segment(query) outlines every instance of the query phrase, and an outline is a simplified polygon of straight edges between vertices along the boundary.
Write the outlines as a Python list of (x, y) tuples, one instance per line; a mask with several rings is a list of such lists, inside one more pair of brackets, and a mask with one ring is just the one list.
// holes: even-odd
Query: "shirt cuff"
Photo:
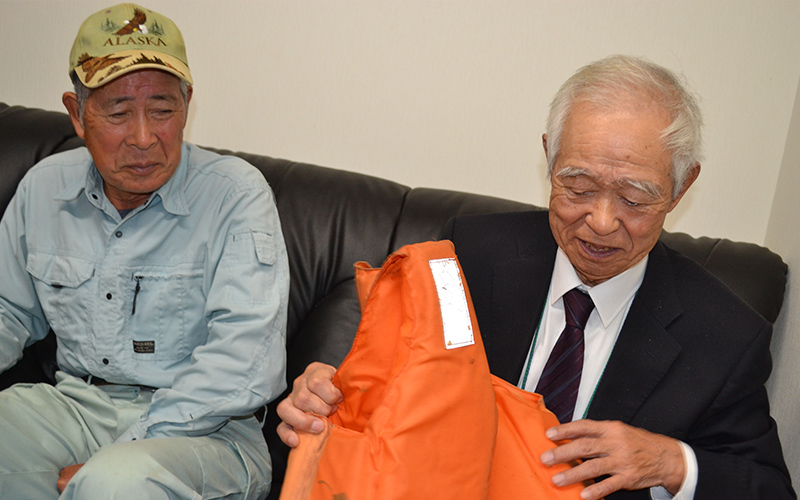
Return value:
[(696, 456), (690, 446), (683, 442), (679, 442), (686, 467), (686, 475), (682, 484), (678, 492), (673, 497), (666, 489), (661, 486), (650, 488), (650, 495), (652, 500), (693, 500), (698, 478), (698, 466)]

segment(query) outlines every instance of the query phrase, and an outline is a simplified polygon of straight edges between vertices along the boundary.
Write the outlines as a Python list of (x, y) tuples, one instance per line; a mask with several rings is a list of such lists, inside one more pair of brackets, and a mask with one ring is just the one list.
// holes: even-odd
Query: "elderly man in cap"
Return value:
[[(763, 385), (769, 377), (771, 325), (697, 264), (657, 242), (667, 214), (674, 209), (700, 172), (701, 120), (697, 102), (669, 70), (639, 58), (614, 56), (583, 67), (563, 85), (552, 102), (544, 142), (551, 184), (549, 211), (457, 217), (443, 235), (453, 241), (469, 287), (492, 373), (526, 390), (540, 393), (561, 423), (546, 432), (552, 441), (569, 440), (541, 454), (545, 466), (583, 458), (583, 463), (550, 478), (558, 486), (594, 479), (580, 494), (585, 500), (626, 498), (795, 499)], [(319, 433), (321, 421), (306, 411), (327, 416), (341, 400), (341, 392), (330, 383), (334, 368), (316, 363), (295, 381), (292, 394), (278, 406), (281, 438), (292, 447), (299, 442), (294, 429)]]
[(271, 483), (271, 463), (256, 412), (285, 387), (285, 329), (288, 295), (288, 260), (273, 195), (263, 176), (245, 161), (208, 152), (182, 141), (193, 86), (181, 33), (171, 19), (138, 5), (120, 4), (93, 14), (81, 26), (70, 56), (70, 72), (76, 90), (62, 96), (77, 134), (85, 140), (86, 147), (49, 157), (27, 172), (0, 225), (0, 371), (19, 360), (23, 348), (45, 337), (51, 328), (58, 341), (57, 385), (15, 385), (0, 394), (0, 499), (57, 498), (60, 470), (75, 464), (84, 464), (69, 480), (61, 498), (263, 498)]

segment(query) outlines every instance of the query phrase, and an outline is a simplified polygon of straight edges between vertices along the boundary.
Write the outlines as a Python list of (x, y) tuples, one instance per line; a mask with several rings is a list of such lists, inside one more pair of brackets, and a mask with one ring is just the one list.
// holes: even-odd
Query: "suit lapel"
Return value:
[(535, 215), (528, 233), (520, 236), (516, 243), (516, 253), (517, 257), (494, 265), (492, 277), (491, 319), (489, 334), (485, 336), (487, 357), (493, 373), (514, 385), (518, 383), (535, 331), (538, 326), (545, 302), (553, 269), (557, 247), (550, 231), (547, 211)]
[(672, 276), (671, 265), (663, 246), (659, 242), (650, 255), (644, 279), (628, 314), (599, 384), (588, 413), (588, 418), (599, 420), (617, 419), (629, 424), (638, 410), (664, 376), (681, 350), (680, 344), (667, 332), (668, 325), (678, 317), (682, 311)]
[(493, 277), (492, 312), (491, 322), (493, 333), (490, 337), (492, 342), (487, 346), (487, 357), (494, 374), (515, 385), (519, 381), (534, 333), (539, 323), (545, 302), (553, 267), (552, 261), (548, 262), (544, 259), (523, 258), (495, 266)]

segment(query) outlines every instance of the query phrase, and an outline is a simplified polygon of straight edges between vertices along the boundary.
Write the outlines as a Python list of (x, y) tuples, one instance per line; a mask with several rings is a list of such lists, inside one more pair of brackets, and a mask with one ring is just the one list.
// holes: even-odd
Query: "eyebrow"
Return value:
[(579, 167), (569, 166), (565, 166), (559, 170), (556, 174), (557, 177), (563, 177), (568, 178), (577, 177), (583, 175), (588, 177), (592, 177), (588, 170)]
[[(649, 180), (638, 180), (626, 178), (621, 178), (616, 181), (621, 187), (628, 186), (655, 198), (662, 196), (662, 191), (659, 185)], [(567, 178), (573, 178), (581, 176), (586, 176), (593, 179), (593, 176), (587, 169), (573, 166), (565, 166), (556, 173), (556, 177)]]
[[(147, 100), (165, 101), (172, 102), (179, 102), (181, 99), (174, 95), (170, 94), (156, 94), (147, 97)], [(120, 104), (125, 102), (129, 102), (135, 100), (135, 98), (130, 96), (121, 96), (106, 100), (106, 104), (112, 106)]]
[(182, 100), (181, 98), (172, 94), (158, 94), (147, 97), (149, 101), (151, 99), (154, 100), (160, 100), (174, 102), (178, 102)]
[(105, 100), (103, 104), (110, 106), (114, 106), (125, 102), (133, 101), (134, 99), (131, 97), (125, 96), (121, 96), (123, 97), (116, 97)]
[(627, 185), (654, 198), (658, 198), (663, 195), (662, 191), (658, 185), (651, 181), (647, 180), (642, 181), (622, 178), (617, 181), (621, 185)]

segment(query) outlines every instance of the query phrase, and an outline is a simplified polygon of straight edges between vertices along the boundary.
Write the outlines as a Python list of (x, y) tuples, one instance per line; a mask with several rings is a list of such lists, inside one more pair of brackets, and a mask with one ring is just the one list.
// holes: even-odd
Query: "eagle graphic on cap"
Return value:
[(147, 19), (146, 14), (141, 10), (135, 7), (134, 12), (134, 16), (129, 20), (124, 22), (125, 25), (114, 34), (119, 35), (128, 35), (138, 31), (146, 33), (147, 29), (144, 25)]

